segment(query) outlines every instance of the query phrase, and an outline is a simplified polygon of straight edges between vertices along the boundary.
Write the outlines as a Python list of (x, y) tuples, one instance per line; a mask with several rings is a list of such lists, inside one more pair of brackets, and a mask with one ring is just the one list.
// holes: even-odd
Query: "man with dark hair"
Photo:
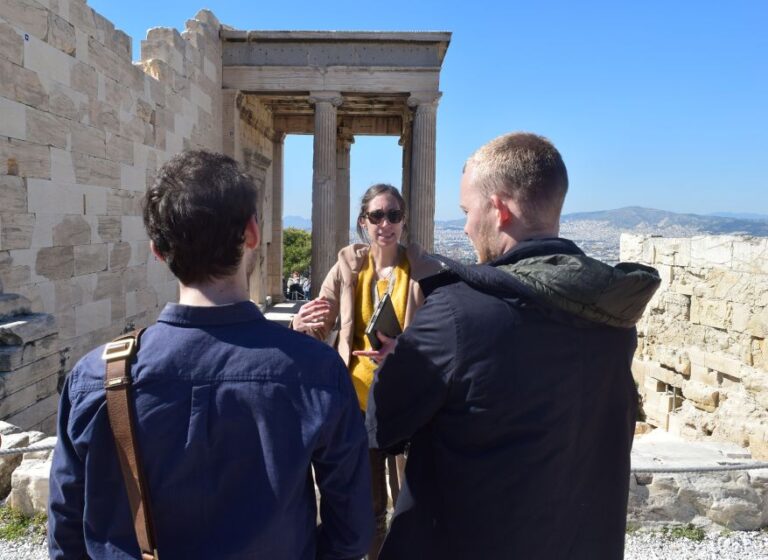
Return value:
[(559, 153), (549, 141), (533, 134), (517, 133), (499, 137), (478, 150), (467, 162), (461, 183), (461, 207), (467, 216), (465, 228), (481, 264), (469, 267), (447, 262), (444, 272), (420, 282), (427, 298), (406, 332), (384, 346), (390, 353), (378, 371), (368, 401), (367, 420), (370, 446), (395, 452), (410, 442), (404, 481), (390, 529), (379, 559), (383, 560), (467, 559), (606, 560), (622, 558), (629, 479), (630, 453), (638, 402), (630, 368), (636, 344), (635, 324), (661, 280), (652, 268), (626, 263), (611, 267), (586, 256), (573, 242), (558, 237), (560, 213), (568, 186), (567, 172)]
[[(164, 165), (144, 201), (144, 219), (154, 256), (166, 262), (180, 282), (179, 304), (167, 304), (156, 322), (141, 335), (139, 352), (131, 366), (132, 387), (131, 400), (135, 410), (137, 441), (148, 486), (158, 554), (162, 558), (352, 559), (361, 557), (369, 546), (373, 527), (367, 445), (355, 394), (345, 366), (331, 347), (267, 321), (247, 295), (249, 258), (259, 243), (255, 186), (230, 157), (195, 150), (178, 155)], [(50, 479), (49, 532), (51, 558), (141, 558), (105, 401), (105, 368), (101, 347), (80, 360), (65, 381), (59, 409), (58, 438)], [(316, 505), (312, 469), (320, 492), (320, 527), (316, 527)]]

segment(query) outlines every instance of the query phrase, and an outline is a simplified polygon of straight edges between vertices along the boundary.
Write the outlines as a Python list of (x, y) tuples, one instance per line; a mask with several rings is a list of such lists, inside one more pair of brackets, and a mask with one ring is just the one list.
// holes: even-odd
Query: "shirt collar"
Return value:
[(237, 303), (215, 306), (192, 306), (175, 303), (167, 303), (158, 318), (159, 322), (191, 326), (222, 325), (234, 324), (260, 320), (265, 318), (253, 301), (243, 301)]

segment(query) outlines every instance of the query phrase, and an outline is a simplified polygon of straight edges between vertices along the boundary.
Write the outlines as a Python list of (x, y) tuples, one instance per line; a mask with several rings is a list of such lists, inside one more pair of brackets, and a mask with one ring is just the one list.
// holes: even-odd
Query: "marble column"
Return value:
[(414, 109), (412, 133), (411, 168), (409, 191), (410, 195), (410, 210), (409, 240), (418, 243), (428, 252), (432, 252), (434, 244), (435, 179), (436, 151), (436, 113), (440, 92), (414, 94), (408, 98), (408, 105)]
[(284, 173), (283, 152), (285, 134), (281, 132), (275, 132), (272, 138), (272, 218), (271, 223), (272, 233), (268, 256), (269, 282), (269, 293), (272, 297), (274, 302), (280, 302), (284, 300), (284, 295), (282, 283), (283, 273), (283, 227), (282, 223), (283, 207), (283, 177)]
[(336, 197), (336, 253), (345, 246), (349, 244), (350, 217), (350, 156), (351, 144), (354, 143), (354, 137), (349, 129), (340, 127), (337, 140), (337, 174)]
[(235, 149), (236, 139), (236, 135), (238, 131), (239, 115), (239, 110), (236, 105), (236, 100), (239, 92), (235, 90), (222, 90), (222, 153), (236, 159)]
[(336, 255), (336, 222), (334, 205), (336, 200), (336, 177), (337, 163), (336, 158), (337, 136), (337, 107), (341, 105), (342, 99), (340, 92), (311, 92), (309, 100), (315, 109), (314, 127), (312, 214), (312, 250), (311, 297), (316, 297), (323, 280), (335, 261)]
[[(411, 191), (410, 187), (411, 163), (412, 116), (409, 110), (403, 116), (402, 131), (398, 143), (402, 148), (402, 167), (401, 192), (407, 208), (411, 209)], [(410, 211), (401, 240), (402, 243), (407, 244), (410, 240), (409, 229), (410, 231)]]

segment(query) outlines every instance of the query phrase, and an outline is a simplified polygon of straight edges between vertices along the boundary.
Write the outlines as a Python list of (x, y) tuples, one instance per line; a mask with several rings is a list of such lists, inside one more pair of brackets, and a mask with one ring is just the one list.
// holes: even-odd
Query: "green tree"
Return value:
[(296, 228), (286, 228), (283, 233), (283, 273), (285, 278), (289, 277), (294, 270), (298, 271), (303, 276), (308, 276), (311, 260), (311, 234), (307, 231)]

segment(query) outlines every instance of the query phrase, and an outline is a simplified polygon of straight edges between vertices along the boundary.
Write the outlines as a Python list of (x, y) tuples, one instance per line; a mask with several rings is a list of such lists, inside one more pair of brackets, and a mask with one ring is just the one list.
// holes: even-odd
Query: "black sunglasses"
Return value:
[(403, 210), (391, 210), (387, 211), (379, 210), (374, 210), (376, 211), (366, 213), (365, 216), (371, 224), (376, 225), (380, 224), (385, 217), (390, 224), (397, 224), (401, 222), (403, 218)]

